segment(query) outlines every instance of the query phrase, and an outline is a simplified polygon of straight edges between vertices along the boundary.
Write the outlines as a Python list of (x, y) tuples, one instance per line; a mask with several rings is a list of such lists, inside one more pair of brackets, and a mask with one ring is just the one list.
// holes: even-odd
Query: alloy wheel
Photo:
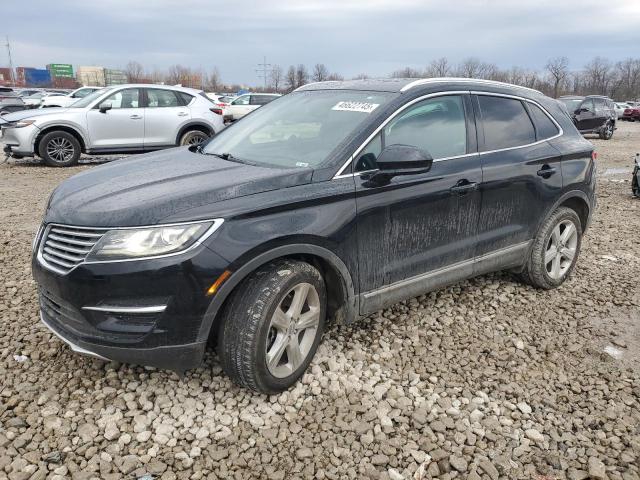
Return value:
[(203, 134), (193, 134), (186, 144), (191, 145), (199, 145), (203, 143), (204, 143), (207, 138), (207, 136)]
[(47, 153), (52, 160), (59, 162), (65, 162), (71, 159), (75, 153), (73, 144), (67, 139), (63, 137), (56, 137), (51, 139), (47, 145)]
[(306, 283), (299, 283), (287, 292), (278, 305), (271, 319), (266, 342), (266, 363), (269, 371), (274, 377), (283, 378), (290, 376), (300, 367), (307, 357), (313, 346), (320, 320), (320, 301), (318, 293), (313, 285)]
[(561, 279), (571, 267), (574, 261), (577, 249), (578, 241), (578, 235), (576, 225), (570, 220), (563, 220), (557, 224), (553, 230), (547, 243), (547, 248), (545, 252), (544, 260), (546, 272), (552, 279), (557, 280)]

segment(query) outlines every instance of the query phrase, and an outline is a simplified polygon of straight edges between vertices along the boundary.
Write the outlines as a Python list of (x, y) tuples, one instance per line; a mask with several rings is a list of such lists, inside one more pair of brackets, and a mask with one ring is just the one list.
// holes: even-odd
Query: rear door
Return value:
[(478, 121), (478, 138), (484, 179), (481, 186), (482, 206), (479, 223), (477, 257), (507, 249), (502, 259), (506, 264), (510, 258), (520, 259), (528, 241), (535, 236), (539, 220), (555, 202), (562, 188), (562, 177), (559, 152), (546, 141), (560, 134), (558, 126), (539, 105), (516, 97), (477, 94), (474, 98)]
[(175, 91), (166, 89), (150, 88), (145, 88), (145, 123), (144, 147), (153, 147), (173, 145), (177, 144), (177, 136), (181, 127), (187, 123), (191, 117), (189, 108), (185, 105), (182, 97)]
[(575, 115), (575, 119), (576, 127), (581, 131), (590, 130), (595, 128), (597, 122), (594, 101), (590, 98), (584, 100), (578, 109), (578, 113)]
[(144, 110), (142, 106), (142, 96), (140, 88), (127, 88), (114, 92), (100, 103), (111, 103), (111, 109), (104, 112), (99, 111), (99, 104), (87, 112), (87, 123), (90, 140), (91, 148), (117, 149), (122, 148), (142, 148), (144, 141)]

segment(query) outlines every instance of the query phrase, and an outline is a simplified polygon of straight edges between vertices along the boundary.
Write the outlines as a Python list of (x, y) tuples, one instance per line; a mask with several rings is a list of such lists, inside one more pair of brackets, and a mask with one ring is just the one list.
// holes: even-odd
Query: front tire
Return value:
[(582, 229), (580, 220), (575, 210), (565, 207), (560, 207), (551, 214), (541, 227), (535, 239), (527, 262), (521, 275), (525, 282), (542, 289), (550, 289), (558, 287), (570, 276), (574, 269), (580, 252), (582, 236)]
[(40, 141), (38, 151), (39, 155), (45, 162), (48, 166), (63, 167), (71, 166), (77, 164), (79, 158), (81, 153), (81, 147), (79, 142), (75, 136), (65, 131), (53, 131), (45, 135)]
[(604, 140), (608, 140), (612, 138), (614, 131), (614, 126), (613, 122), (609, 121), (602, 127), (602, 128), (599, 133), (599, 135), (600, 139)]
[(300, 378), (310, 363), (316, 351), (324, 329), (326, 313), (326, 287), (320, 272), (310, 264), (294, 260), (282, 260), (267, 264), (259, 269), (237, 287), (224, 312), (225, 317), (218, 336), (218, 354), (223, 370), (236, 384), (262, 393), (273, 394), (286, 390)]
[(198, 130), (191, 130), (184, 133), (181, 137), (179, 143), (180, 146), (190, 146), (199, 145), (203, 143), (209, 139), (209, 135), (202, 131)]

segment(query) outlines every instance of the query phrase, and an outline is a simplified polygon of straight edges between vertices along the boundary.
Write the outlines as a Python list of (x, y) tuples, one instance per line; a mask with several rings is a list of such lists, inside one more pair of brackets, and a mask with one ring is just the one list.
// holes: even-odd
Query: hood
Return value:
[[(216, 217), (215, 203), (234, 198), (310, 183), (313, 169), (289, 169), (262, 167), (227, 161), (214, 156), (191, 152), (187, 147), (179, 147), (116, 161), (97, 167), (74, 176), (59, 185), (50, 198), (45, 217), (46, 222), (60, 223), (73, 225), (102, 227), (150, 225), (160, 223), (166, 218), (197, 207), (211, 204), (211, 211), (206, 218)], [(184, 221), (206, 219), (202, 218), (185, 218)]]
[(30, 109), (22, 110), (6, 114), (0, 116), (0, 126), (4, 123), (10, 123), (25, 119), (29, 119), (46, 115), (57, 114), (65, 112), (69, 110), (69, 108), (61, 108), (51, 107), (53, 108), (34, 109)]

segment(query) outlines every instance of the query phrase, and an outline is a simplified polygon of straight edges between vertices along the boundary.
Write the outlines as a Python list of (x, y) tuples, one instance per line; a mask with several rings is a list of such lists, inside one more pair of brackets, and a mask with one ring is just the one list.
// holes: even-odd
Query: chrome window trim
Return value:
[[(356, 157), (383, 128), (400, 113), (414, 104), (426, 99), (440, 96), (457, 95), (463, 95), (471, 93), (467, 90), (465, 91), (460, 91), (440, 92), (427, 94), (416, 98), (396, 109), (391, 115), (386, 118), (384, 122), (377, 127), (374, 131), (355, 151), (347, 160), (333, 177), (333, 179), (344, 178), (352, 176), (356, 176), (365, 172), (362, 172), (343, 174), (343, 172)], [(471, 154), (466, 154), (462, 156), (473, 155)]]
[[(48, 269), (60, 275), (66, 275), (72, 272), (80, 265), (95, 264), (117, 263), (156, 259), (165, 258), (184, 254), (194, 249), (200, 245), (214, 233), (224, 223), (224, 219), (220, 218), (186, 222), (181, 222), (152, 225), (146, 225), (126, 227), (99, 227), (75, 226), (66, 224), (52, 223), (47, 224), (38, 246), (37, 255), (37, 259), (39, 263)], [(204, 223), (208, 223), (213, 222), (211, 226), (202, 236), (186, 249), (166, 254), (126, 259), (108, 260), (83, 260), (68, 271), (61, 270), (47, 262), (42, 255), (44, 244), (41, 239), (46, 239), (52, 227), (61, 227), (72, 228), (80, 230), (104, 230), (105, 235), (108, 231), (119, 230), (129, 230), (149, 228), (156, 228)], [(90, 251), (87, 256), (92, 252)]]
[(495, 96), (515, 99), (528, 102), (540, 108), (547, 117), (551, 120), (558, 130), (558, 133), (554, 136), (539, 140), (529, 144), (501, 149), (470, 153), (456, 156), (433, 159), (437, 162), (467, 157), (483, 155), (534, 146), (542, 143), (562, 136), (564, 132), (561, 126), (543, 106), (534, 100), (516, 95), (477, 91), (451, 91), (449, 92), (443, 92), (433, 93), (418, 97), (397, 109), (365, 140), (347, 160), (333, 177), (333, 179), (338, 179), (358, 176), (363, 173), (373, 171), (371, 170), (353, 173), (342, 173), (353, 161), (357, 156), (382, 129), (397, 115), (410, 106), (422, 100), (439, 96), (468, 94), (473, 95)]
[[(564, 132), (562, 128), (558, 123), (541, 104), (533, 100), (515, 95), (477, 91), (469, 92), (473, 95), (491, 96), (509, 98), (530, 103), (540, 108), (547, 117), (551, 120), (558, 130), (559, 133), (553, 136), (546, 138), (527, 144), (518, 146), (492, 150), (482, 151), (478, 153), (481, 155), (489, 154), (511, 150), (519, 149), (537, 145), (562, 136)], [(533, 125), (535, 130), (535, 125), (532, 118), (530, 119)]]
[(437, 83), (471, 83), (492, 86), (508, 87), (526, 90), (537, 93), (541, 93), (540, 91), (527, 87), (497, 81), (481, 79), (475, 79), (459, 77), (435, 77), (433, 78), (417, 79), (401, 88), (400, 92), (404, 92), (416, 86)]

